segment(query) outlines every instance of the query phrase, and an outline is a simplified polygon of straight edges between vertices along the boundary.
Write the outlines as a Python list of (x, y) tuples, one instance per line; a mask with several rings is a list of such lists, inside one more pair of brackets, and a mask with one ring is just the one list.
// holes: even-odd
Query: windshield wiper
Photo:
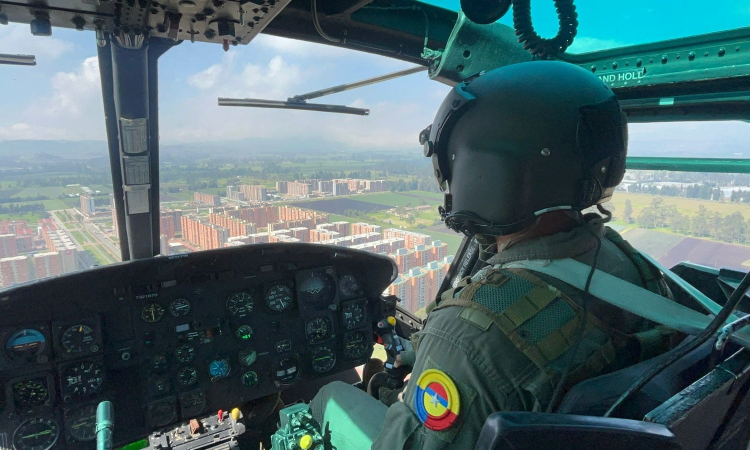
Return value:
[(0, 64), (13, 65), (17, 65), (36, 66), (36, 59), (34, 55), (18, 55), (4, 54), (0, 54)]
[(350, 90), (382, 82), (427, 70), (427, 68), (419, 66), (404, 70), (366, 79), (350, 83), (348, 83), (291, 97), (284, 101), (257, 99), (241, 99), (219, 98), (218, 101), (219, 106), (236, 106), (285, 109), (292, 109), (314, 111), (360, 115), (369, 115), (370, 109), (350, 107), (342, 105), (338, 105), (311, 103), (307, 103), (307, 100)]

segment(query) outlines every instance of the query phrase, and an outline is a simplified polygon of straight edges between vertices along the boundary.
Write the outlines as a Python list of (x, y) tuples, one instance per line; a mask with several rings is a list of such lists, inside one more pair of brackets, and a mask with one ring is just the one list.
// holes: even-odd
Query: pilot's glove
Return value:
[(396, 356), (396, 359), (394, 364), (394, 368), (397, 368), (401, 366), (406, 366), (413, 367), (415, 363), (416, 359), (416, 353), (410, 341), (403, 338), (401, 342), (404, 349), (400, 354)]

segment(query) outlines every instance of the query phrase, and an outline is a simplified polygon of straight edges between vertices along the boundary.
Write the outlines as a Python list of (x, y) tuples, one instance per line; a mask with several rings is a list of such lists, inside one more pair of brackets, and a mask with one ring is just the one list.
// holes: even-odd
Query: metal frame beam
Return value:
[(158, 58), (175, 44), (171, 41), (151, 38), (143, 41), (131, 40), (116, 42), (107, 35), (99, 48), (99, 60), (116, 213), (122, 260), (138, 259), (154, 256), (159, 253), (159, 158), (158, 135)]

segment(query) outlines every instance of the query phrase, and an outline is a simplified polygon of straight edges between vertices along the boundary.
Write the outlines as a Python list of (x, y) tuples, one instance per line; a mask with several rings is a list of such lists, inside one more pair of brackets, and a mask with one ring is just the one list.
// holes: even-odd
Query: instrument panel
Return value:
[(131, 442), (169, 424), (221, 409), (226, 410), (306, 381), (313, 381), (363, 364), (372, 354), (373, 324), (382, 317), (380, 294), (395, 277), (396, 268), (388, 258), (345, 248), (308, 244), (262, 244), (127, 262), (37, 282), (0, 293), (0, 446), (19, 450), (69, 448), (94, 448), (96, 404), (103, 400), (112, 400), (115, 412), (115, 440), (118, 445)]

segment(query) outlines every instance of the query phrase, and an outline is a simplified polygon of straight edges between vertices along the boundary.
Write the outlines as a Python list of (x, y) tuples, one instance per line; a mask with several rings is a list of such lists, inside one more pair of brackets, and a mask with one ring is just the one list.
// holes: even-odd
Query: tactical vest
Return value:
[[(443, 293), (439, 302), (431, 311), (456, 306), (479, 312), (498, 327), (508, 338), (537, 368), (537, 372), (523, 381), (518, 387), (533, 394), (542, 410), (546, 408), (554, 389), (569, 364), (570, 369), (564, 390), (586, 379), (620, 368), (615, 362), (630, 364), (658, 355), (668, 348), (673, 331), (660, 326), (630, 335), (617, 330), (589, 311), (585, 321), (585, 330), (580, 345), (576, 346), (584, 314), (582, 292), (572, 289), (559, 290), (529, 270), (496, 266), (481, 271), (472, 278), (465, 278), (454, 288)], [(604, 238), (616, 245), (635, 265), (646, 288), (660, 295), (671, 298), (671, 293), (661, 273), (650, 266), (636, 250), (615, 231), (608, 228)], [(618, 357), (618, 353), (628, 351), (629, 358)], [(570, 352), (576, 352), (572, 365)]]

